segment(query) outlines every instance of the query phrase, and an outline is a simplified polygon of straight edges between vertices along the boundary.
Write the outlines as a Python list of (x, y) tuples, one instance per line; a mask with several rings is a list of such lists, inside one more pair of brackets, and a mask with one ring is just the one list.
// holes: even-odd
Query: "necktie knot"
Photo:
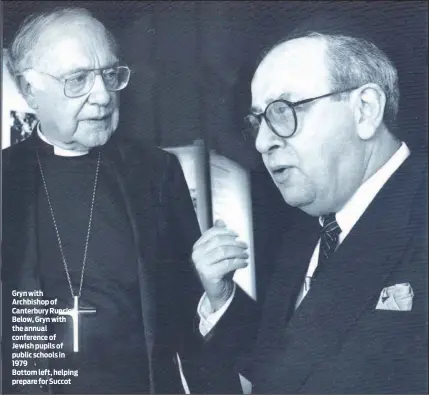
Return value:
[(310, 288), (311, 283), (316, 280), (321, 270), (324, 270), (330, 258), (335, 251), (338, 244), (338, 240), (341, 229), (336, 220), (334, 212), (321, 217), (322, 226), (320, 233), (320, 237), (319, 254), (318, 263), (312, 277), (306, 277), (302, 291), (296, 303), (296, 308), (298, 307)]
[(297, 308), (310, 288), (310, 286), (317, 278), (319, 274), (327, 265), (330, 258), (335, 251), (338, 244), (339, 234), (341, 233), (341, 229), (336, 220), (334, 212), (321, 217), (322, 226), (320, 233), (320, 237), (319, 254), (317, 266), (312, 276), (313, 277), (306, 277), (303, 289), (296, 303), (296, 308)]
[(339, 234), (341, 233), (341, 229), (336, 220), (335, 215), (336, 214), (332, 213), (322, 217), (322, 226), (321, 233), (335, 234)]
[(321, 241), (320, 246), (321, 252), (326, 260), (330, 258), (330, 256), (334, 253), (337, 246), (339, 234), (341, 233), (341, 229), (336, 220), (334, 212), (322, 217), (322, 221), (323, 225), (321, 231)]

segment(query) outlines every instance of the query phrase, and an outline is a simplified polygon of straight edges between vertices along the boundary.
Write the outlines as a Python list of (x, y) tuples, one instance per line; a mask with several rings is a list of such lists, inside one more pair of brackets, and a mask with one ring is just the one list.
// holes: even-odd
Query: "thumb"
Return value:
[(226, 225), (224, 221), (220, 219), (217, 219), (214, 224), (216, 226), (226, 227)]

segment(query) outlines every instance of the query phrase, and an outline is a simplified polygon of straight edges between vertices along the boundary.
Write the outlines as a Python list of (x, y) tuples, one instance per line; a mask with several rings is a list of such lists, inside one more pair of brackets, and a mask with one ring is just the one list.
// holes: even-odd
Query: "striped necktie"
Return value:
[(320, 245), (318, 263), (317, 267), (313, 275), (312, 280), (314, 280), (317, 275), (324, 267), (335, 251), (338, 244), (338, 240), (341, 229), (338, 224), (335, 218), (335, 214), (332, 213), (322, 217), (322, 221), (323, 225), (321, 230)]
[(315, 281), (318, 274), (326, 266), (327, 262), (334, 252), (338, 243), (338, 238), (341, 230), (335, 218), (335, 214), (330, 214), (321, 218), (323, 224), (321, 232), (318, 263), (316, 269), (311, 277), (307, 276), (306, 277), (296, 301), (295, 309), (297, 309), (309, 291), (314, 280)]

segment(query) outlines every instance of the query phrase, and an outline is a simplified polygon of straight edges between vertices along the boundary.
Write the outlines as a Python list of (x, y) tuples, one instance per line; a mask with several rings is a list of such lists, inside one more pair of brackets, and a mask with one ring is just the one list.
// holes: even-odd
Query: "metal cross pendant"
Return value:
[(74, 308), (64, 310), (59, 312), (60, 315), (68, 315), (72, 318), (73, 332), (73, 351), (78, 353), (79, 349), (79, 314), (97, 313), (95, 308), (83, 308), (79, 309), (79, 296), (74, 296)]

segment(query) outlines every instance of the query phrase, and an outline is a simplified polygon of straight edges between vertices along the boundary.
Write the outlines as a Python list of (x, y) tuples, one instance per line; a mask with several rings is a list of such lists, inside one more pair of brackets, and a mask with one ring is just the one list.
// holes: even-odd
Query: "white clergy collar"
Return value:
[[(336, 219), (341, 229), (341, 232), (339, 236), (339, 244), (342, 242), (365, 211), (377, 194), (388, 180), (393, 174), (407, 158), (410, 154), (410, 151), (405, 142), (402, 142), (400, 147), (388, 161), (373, 175), (361, 185), (355, 193), (348, 201), (341, 210), (336, 213)], [(322, 221), (320, 216), (319, 221), (322, 226)]]
[(57, 146), (53, 144), (43, 135), (41, 131), (40, 122), (37, 125), (37, 133), (40, 139), (46, 143), (52, 146), (53, 146), (55, 155), (66, 157), (73, 157), (82, 156), (88, 154), (89, 150), (84, 151), (68, 150)]

